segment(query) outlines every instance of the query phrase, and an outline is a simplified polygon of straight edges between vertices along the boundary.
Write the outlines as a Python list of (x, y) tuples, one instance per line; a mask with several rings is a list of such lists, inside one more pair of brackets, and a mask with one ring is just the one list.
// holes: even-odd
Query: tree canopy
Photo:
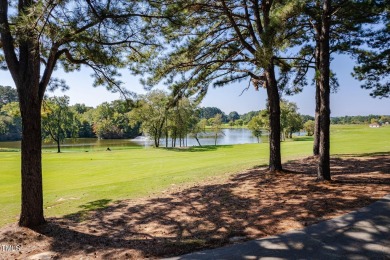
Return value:
[(18, 100), (18, 94), (16, 89), (9, 86), (1, 86), (0, 84), (0, 108), (5, 105), (12, 102), (17, 102)]

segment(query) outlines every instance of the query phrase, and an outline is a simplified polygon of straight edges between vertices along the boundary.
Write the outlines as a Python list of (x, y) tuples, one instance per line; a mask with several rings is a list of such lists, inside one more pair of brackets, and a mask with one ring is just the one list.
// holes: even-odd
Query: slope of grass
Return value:
[[(43, 156), (44, 205), (46, 216), (59, 216), (79, 211), (81, 206), (96, 201), (103, 200), (107, 202), (121, 199), (138, 197), (160, 192), (173, 184), (190, 183), (212, 176), (222, 176), (258, 165), (265, 165), (268, 161), (268, 144), (248, 144), (244, 145), (211, 146), (199, 148), (195, 147), (188, 149), (166, 149), (140, 148), (119, 149), (110, 151), (98, 150), (87, 152), (80, 150), (66, 151), (60, 154), (50, 151), (44, 151)], [(336, 154), (359, 154), (379, 152), (390, 152), (390, 127), (372, 129), (365, 126), (334, 126), (332, 130), (332, 144), (331, 153)], [(6, 223), (17, 221), (20, 204), (20, 153), (12, 152), (0, 152), (0, 159), (1, 170), (0, 177), (0, 226)], [(312, 147), (312, 138), (304, 137), (298, 137), (295, 142), (282, 142), (282, 155), (285, 160), (311, 155)]]

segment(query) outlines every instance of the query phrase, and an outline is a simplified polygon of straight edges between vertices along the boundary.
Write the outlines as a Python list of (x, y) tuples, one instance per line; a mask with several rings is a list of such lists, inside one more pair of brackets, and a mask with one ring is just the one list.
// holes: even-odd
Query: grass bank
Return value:
[[(187, 149), (173, 149), (133, 148), (108, 151), (102, 150), (87, 152), (80, 150), (64, 151), (61, 155), (49, 150), (43, 152), (44, 207), (46, 216), (60, 216), (73, 213), (82, 209), (82, 205), (90, 205), (88, 209), (104, 206), (108, 202), (122, 199), (146, 196), (154, 193), (158, 193), (172, 185), (195, 182), (211, 176), (222, 176), (259, 165), (265, 165), (268, 160), (268, 144), (247, 144), (243, 145), (211, 146), (198, 148), (194, 147)], [(359, 126), (332, 126), (331, 131), (332, 137), (331, 154), (362, 154), (382, 152), (390, 153), (390, 127), (374, 129), (359, 124)], [(17, 221), (20, 208), (20, 152), (0, 152), (1, 171), (0, 176), (0, 226), (8, 223)], [(297, 137), (294, 142), (282, 142), (282, 155), (285, 160), (311, 155), (312, 147), (312, 137)], [(90, 203), (98, 201), (105, 203)]]

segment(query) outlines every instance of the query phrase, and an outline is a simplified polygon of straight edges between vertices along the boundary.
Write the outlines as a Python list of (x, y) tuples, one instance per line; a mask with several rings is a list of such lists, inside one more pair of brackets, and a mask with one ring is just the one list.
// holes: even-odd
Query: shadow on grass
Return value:
[(64, 218), (69, 219), (75, 222), (81, 222), (87, 219), (91, 211), (94, 211), (103, 209), (107, 207), (107, 205), (113, 200), (107, 199), (100, 199), (102, 200), (98, 200), (86, 203), (86, 204), (80, 206), (78, 207), (83, 209), (75, 213), (69, 214), (64, 216)]
[[(121, 259), (128, 258), (139, 259), (178, 255), (207, 248), (219, 247), (228, 244), (232, 238), (240, 237), (245, 240), (272, 235), (283, 232), (293, 227), (298, 228), (318, 222), (327, 217), (331, 217), (357, 209), (373, 202), (373, 194), (383, 189), (383, 194), (390, 193), (389, 157), (381, 156), (365, 160), (360, 165), (355, 158), (339, 159), (332, 159), (332, 170), (335, 181), (329, 184), (315, 182), (316, 172), (315, 162), (307, 160), (288, 162), (284, 167), (292, 169), (300, 173), (288, 174), (281, 173), (271, 174), (262, 169), (255, 169), (232, 176), (229, 181), (219, 184), (204, 184), (180, 190), (172, 190), (169, 195), (141, 200), (132, 200), (120, 201), (109, 205), (109, 198), (84, 204), (81, 211), (61, 219), (51, 219), (47, 225), (40, 227), (37, 231), (50, 240), (49, 250), (55, 252), (59, 258), (71, 258), (76, 256), (95, 257), (106, 259)], [(354, 239), (349, 239), (347, 248), (353, 249)], [(267, 255), (279, 252), (268, 248)], [(285, 246), (290, 249), (289, 241), (285, 241)], [(78, 223), (83, 217), (85, 221)]]
[(164, 148), (160, 148), (168, 151), (181, 152), (205, 152), (219, 150), (217, 149), (231, 148), (234, 146), (232, 145), (218, 145), (216, 146), (212, 145), (209, 145), (205, 146), (196, 146), (186, 147), (182, 147), (170, 148), (172, 147)]

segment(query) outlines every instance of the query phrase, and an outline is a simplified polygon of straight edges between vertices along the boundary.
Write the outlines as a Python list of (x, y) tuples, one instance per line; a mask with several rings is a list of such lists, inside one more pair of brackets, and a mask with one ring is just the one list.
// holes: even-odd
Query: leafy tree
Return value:
[(132, 110), (129, 115), (130, 116), (132, 125), (140, 123), (141, 131), (153, 138), (155, 147), (160, 147), (160, 139), (162, 136), (167, 115), (167, 111), (169, 102), (169, 98), (167, 93), (163, 91), (159, 90), (153, 90), (147, 94), (140, 97), (137, 107)]
[(292, 138), (292, 133), (295, 132), (300, 131), (303, 127), (301, 115), (297, 112), (298, 108), (296, 104), (295, 103), (282, 100), (281, 103), (281, 129), (282, 135), (288, 138)]
[(199, 109), (200, 118), (204, 118), (208, 119), (213, 118), (218, 114), (221, 114), (223, 122), (225, 122), (227, 118), (227, 117), (222, 110), (216, 107), (203, 107)]
[(139, 128), (137, 124), (131, 126), (131, 119), (129, 113), (131, 109), (130, 105), (126, 101), (120, 100), (116, 100), (109, 103), (105, 102), (100, 105), (92, 111), (92, 127), (93, 131), (98, 138), (103, 139), (114, 139), (129, 138), (133, 138), (139, 134)]
[(60, 97), (53, 96), (55, 97), (46, 98), (44, 101), (42, 111), (42, 123), (43, 137), (47, 140), (53, 140), (57, 145), (57, 152), (60, 153), (61, 152), (60, 145), (67, 137), (77, 137), (77, 132), (78, 132), (75, 113), (72, 112), (69, 107), (69, 97), (66, 96)]
[(18, 100), (18, 96), (17, 91), (16, 89), (9, 86), (4, 86), (0, 85), (0, 108), (4, 105), (5, 105), (12, 102), (17, 102)]
[(217, 141), (218, 137), (219, 134), (223, 133), (222, 130), (222, 116), (221, 114), (217, 114), (213, 119), (212, 121), (211, 128), (214, 134), (215, 146), (217, 145)]
[(258, 114), (259, 111), (251, 111), (249, 112), (244, 114), (239, 117), (242, 119), (243, 119), (245, 125), (248, 124), (251, 119)]
[[(191, 101), (190, 99), (186, 98), (181, 98), (179, 101), (179, 110), (177, 114), (178, 116), (179, 114), (181, 118), (180, 122), (182, 122), (181, 130), (181, 134), (184, 144), (184, 138), (188, 139), (187, 138), (188, 133), (192, 131), (190, 130), (193, 126), (193, 124), (197, 124), (197, 122), (195, 118), (197, 114), (196, 109), (196, 104)], [(187, 142), (186, 145), (187, 147)]]
[(244, 121), (241, 119), (237, 119), (236, 121), (236, 125), (239, 126), (243, 126), (244, 125)]
[(15, 83), (18, 94), (23, 127), (21, 148), (22, 152), (21, 180), (22, 184), (22, 204), (19, 225), (28, 227), (32, 227), (44, 223), (43, 208), (41, 142), (41, 107), (43, 98), (50, 81), (54, 87), (58, 85), (52, 77), (53, 69), (62, 68), (67, 72), (79, 69), (82, 64), (94, 70), (95, 85), (105, 85), (110, 89), (115, 90), (120, 83), (115, 76), (119, 75), (116, 68), (123, 68), (130, 62), (135, 62), (141, 59), (140, 53), (144, 45), (151, 46), (158, 38), (154, 36), (155, 30), (143, 28), (145, 19), (154, 19), (151, 8), (146, 1), (113, 1), (109, 0), (93, 1), (42, 1), (20, 0), (16, 1), (4, 0), (0, 4), (0, 27), (1, 47), (0, 60), (6, 63), (0, 65), (8, 69)]
[(72, 106), (71, 105), (71, 109), (79, 114), (83, 114), (92, 109), (93, 109), (93, 107), (89, 107), (84, 104), (80, 104), (78, 103), (76, 104)]
[(303, 128), (307, 133), (308, 136), (312, 136), (314, 133), (315, 122), (313, 120), (309, 120), (305, 122)]
[(10, 140), (12, 141), (16, 140), (20, 140), (22, 131), (21, 116), (18, 102), (10, 102), (0, 108), (0, 140), (2, 141), (6, 141)]
[(76, 115), (76, 119), (78, 131), (78, 137), (83, 138), (87, 138), (96, 137), (96, 136), (93, 131), (92, 124), (92, 113), (93, 107), (89, 107), (84, 104), (76, 104), (70, 107), (71, 111), (75, 113)]
[[(207, 119), (200, 119), (198, 115), (195, 113), (190, 117), (189, 122), (189, 131), (191, 136), (194, 137), (197, 142), (199, 146), (202, 146), (199, 140), (198, 135), (205, 132), (205, 121), (203, 121)], [(197, 112), (199, 112), (198, 110)]]
[(314, 121), (315, 118), (313, 116), (307, 115), (301, 115), (302, 121), (304, 123), (310, 120)]
[(378, 124), (379, 122), (379, 120), (375, 118), (372, 118), (371, 120), (371, 124)]
[(202, 117), (199, 123), (199, 124), (203, 131), (207, 130), (206, 129), (206, 126), (208, 126), (208, 122), (207, 119), (203, 118)]
[(260, 138), (262, 135), (264, 130), (268, 128), (269, 127), (268, 112), (267, 110), (262, 110), (255, 116), (250, 120), (248, 124), (248, 128), (252, 131), (253, 137), (254, 135), (257, 139), (259, 144), (260, 142)]
[(383, 115), (381, 116), (379, 121), (382, 123), (387, 123), (385, 122), (390, 123), (390, 116), (387, 116)]
[(229, 121), (233, 121), (233, 122), (239, 119), (240, 119), (240, 115), (237, 113), (239, 112), (233, 111), (231, 112), (230, 112), (227, 118)]
[(172, 147), (176, 147), (176, 139), (179, 138), (179, 143), (180, 147), (185, 144), (185, 142), (187, 135), (190, 131), (192, 124), (195, 124), (194, 117), (195, 109), (195, 105), (189, 99), (185, 98), (180, 98), (182, 99), (177, 100), (174, 105), (169, 106), (167, 109), (168, 124), (168, 128), (167, 132), (170, 131), (170, 135), (172, 140)]

